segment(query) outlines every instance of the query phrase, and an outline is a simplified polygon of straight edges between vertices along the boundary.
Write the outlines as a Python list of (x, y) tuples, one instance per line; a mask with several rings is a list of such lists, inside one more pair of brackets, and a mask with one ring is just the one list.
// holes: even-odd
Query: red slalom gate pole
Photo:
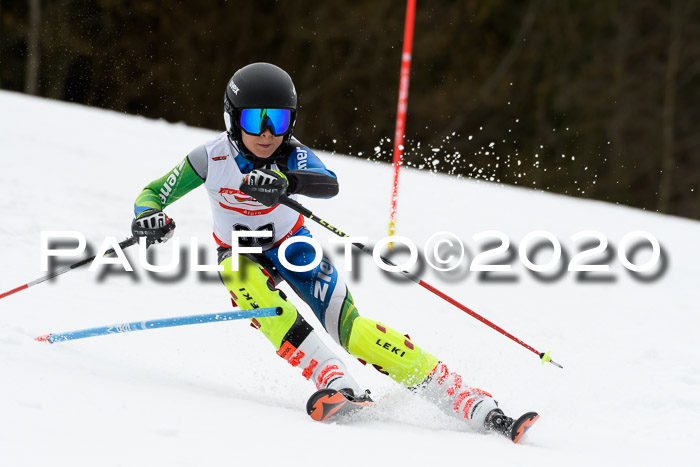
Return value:
[(416, 0), (407, 0), (406, 15), (404, 29), (403, 45), (396, 120), (394, 141), (393, 158), (393, 186), (391, 204), (389, 232), (389, 236), (393, 236), (396, 230), (396, 217), (398, 190), (398, 182), (401, 163), (403, 158), (404, 138), (410, 76), (410, 70), (415, 16)]

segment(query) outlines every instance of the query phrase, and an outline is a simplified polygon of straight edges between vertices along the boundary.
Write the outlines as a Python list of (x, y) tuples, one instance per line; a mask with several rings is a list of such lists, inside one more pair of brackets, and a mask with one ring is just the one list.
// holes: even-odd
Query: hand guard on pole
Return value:
[(164, 243), (173, 236), (175, 227), (175, 222), (160, 210), (147, 210), (134, 219), (131, 226), (132, 233), (134, 237), (146, 237), (148, 246), (156, 243)]
[(242, 192), (254, 198), (261, 203), (268, 207), (278, 204), (281, 196), (286, 194), (289, 183), (287, 177), (281, 172), (268, 169), (256, 169), (246, 176), (240, 187)]

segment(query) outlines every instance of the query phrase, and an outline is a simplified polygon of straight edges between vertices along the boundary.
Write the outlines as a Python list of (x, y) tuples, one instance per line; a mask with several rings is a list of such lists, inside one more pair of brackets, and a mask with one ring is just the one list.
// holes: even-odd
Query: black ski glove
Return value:
[(278, 204), (280, 196), (286, 193), (289, 184), (286, 176), (282, 172), (266, 169), (256, 169), (248, 174), (239, 188), (242, 192), (254, 198), (261, 203), (268, 207)]
[(173, 236), (175, 227), (175, 222), (160, 210), (153, 209), (142, 213), (132, 221), (131, 229), (133, 237), (146, 237), (148, 246), (154, 243), (164, 243)]

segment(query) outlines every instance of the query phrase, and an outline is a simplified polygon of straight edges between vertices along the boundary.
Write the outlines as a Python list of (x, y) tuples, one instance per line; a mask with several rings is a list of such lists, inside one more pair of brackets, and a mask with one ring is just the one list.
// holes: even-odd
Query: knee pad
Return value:
[(358, 316), (354, 320), (350, 334), (347, 349), (353, 356), (373, 365), (399, 383), (408, 387), (413, 387), (425, 381), (438, 363), (438, 359), (412, 342), (405, 336), (396, 331), (373, 320)]
[(286, 298), (283, 292), (277, 289), (272, 279), (261, 266), (249, 258), (242, 256), (238, 257), (239, 263), (238, 271), (232, 271), (232, 257), (228, 256), (221, 261), (220, 265), (224, 265), (224, 271), (219, 272), (221, 278), (235, 304), (242, 309), (249, 309), (271, 307), (282, 307), (282, 315), (252, 319), (253, 325), (257, 328), (272, 342), (276, 349), (279, 349), (285, 337), (297, 320), (298, 314), (296, 308)]

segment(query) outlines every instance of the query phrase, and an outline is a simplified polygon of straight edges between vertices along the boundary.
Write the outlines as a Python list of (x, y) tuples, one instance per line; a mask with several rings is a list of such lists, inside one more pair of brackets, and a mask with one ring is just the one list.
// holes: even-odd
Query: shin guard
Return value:
[(242, 309), (251, 309), (263, 307), (281, 307), (283, 311), (281, 315), (270, 317), (251, 319), (253, 325), (260, 330), (278, 350), (281, 346), (283, 337), (290, 331), (298, 316), (296, 308), (286, 298), (283, 292), (275, 288), (274, 282), (261, 266), (247, 257), (239, 256), (239, 264), (238, 271), (232, 271), (232, 257), (227, 257), (220, 263), (225, 269), (219, 274), (235, 304)]
[(407, 337), (388, 327), (359, 315), (354, 320), (346, 347), (349, 353), (365, 362), (372, 364), (379, 370), (387, 374), (394, 380), (407, 387), (413, 387), (426, 380), (438, 362), (437, 358), (410, 341)]

